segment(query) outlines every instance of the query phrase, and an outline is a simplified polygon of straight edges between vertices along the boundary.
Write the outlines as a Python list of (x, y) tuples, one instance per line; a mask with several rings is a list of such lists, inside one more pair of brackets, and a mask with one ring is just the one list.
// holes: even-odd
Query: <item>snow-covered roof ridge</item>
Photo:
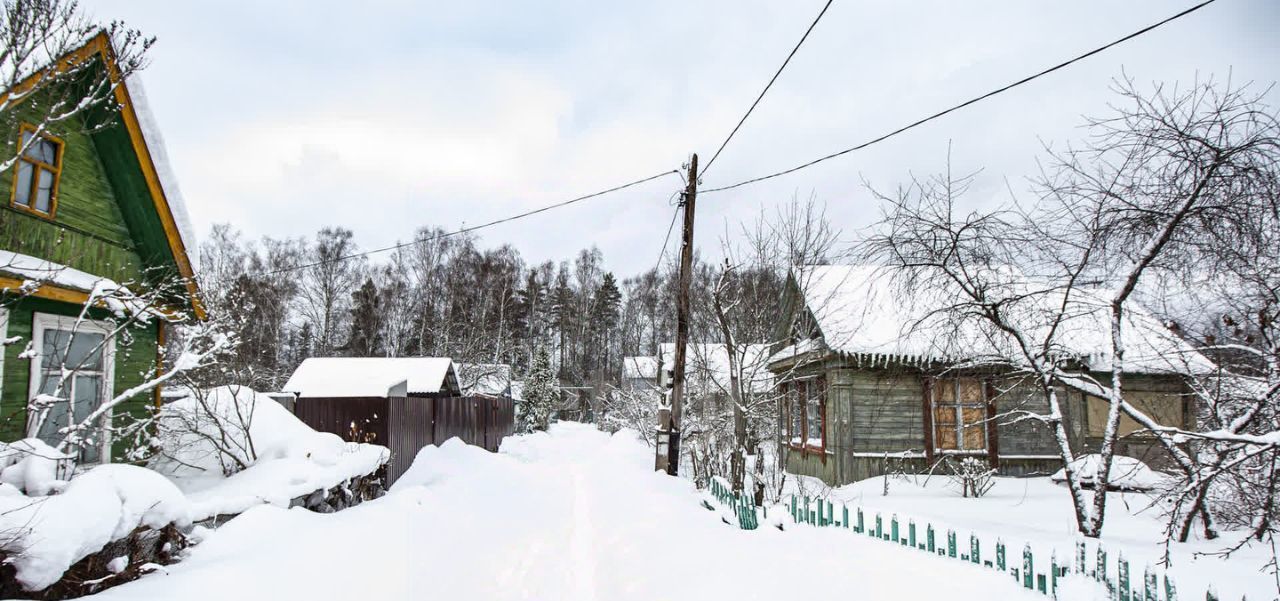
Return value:
[(282, 390), (304, 397), (386, 397), (392, 387), (404, 383), (409, 394), (432, 394), (446, 390), (451, 378), (456, 381), (453, 361), (446, 357), (405, 357), (389, 358), (367, 357), (312, 357), (303, 361), (294, 372)]
[[(889, 267), (872, 265), (803, 266), (792, 273), (805, 305), (814, 318), (827, 348), (871, 365), (897, 362), (912, 364), (932, 362), (953, 363), (985, 359), (1017, 360), (1018, 355), (1009, 339), (978, 317), (958, 317), (948, 309), (959, 303), (960, 294), (941, 289), (925, 291), (909, 286), (903, 271)], [(1121, 337), (1126, 349), (1125, 370), (1136, 373), (1203, 373), (1212, 369), (1212, 363), (1139, 304), (1129, 302)], [(1110, 370), (1111, 334), (1108, 292), (1102, 289), (1073, 288), (1056, 340), (1060, 352), (1082, 360), (1093, 370)], [(1062, 304), (1063, 292), (1048, 286), (1040, 287), (1014, 269), (1003, 269), (1002, 285), (1010, 287), (1009, 297), (1019, 297), (1005, 307), (1006, 313), (1037, 341)]]

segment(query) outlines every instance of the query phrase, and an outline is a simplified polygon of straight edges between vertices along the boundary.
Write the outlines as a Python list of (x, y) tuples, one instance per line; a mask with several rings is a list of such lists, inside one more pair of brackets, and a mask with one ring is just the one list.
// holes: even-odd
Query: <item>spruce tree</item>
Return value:
[(529, 431), (544, 431), (548, 428), (559, 397), (558, 382), (552, 370), (549, 354), (544, 346), (539, 346), (535, 353), (534, 360), (524, 388), (524, 400), (527, 407), (525, 414), (525, 428)]
[(377, 356), (382, 348), (380, 301), (377, 288), (370, 278), (353, 295), (351, 336), (347, 346), (349, 356), (362, 357)]

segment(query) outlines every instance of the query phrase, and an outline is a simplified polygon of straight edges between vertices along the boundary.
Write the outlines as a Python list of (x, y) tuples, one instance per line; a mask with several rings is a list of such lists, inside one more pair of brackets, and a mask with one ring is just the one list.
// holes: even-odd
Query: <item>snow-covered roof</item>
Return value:
[[(690, 389), (726, 393), (729, 389), (729, 357), (726, 345), (718, 343), (688, 343), (686, 350), (686, 378)], [(769, 344), (746, 344), (737, 348), (737, 358), (740, 364), (743, 390), (749, 392), (765, 392), (773, 387), (773, 374), (766, 369), (769, 352)], [(659, 344), (659, 360), (663, 370), (670, 372), (673, 368), (675, 357), (675, 343)], [(667, 374), (662, 374), (662, 381), (666, 382)]]
[(139, 126), (164, 196), (193, 269), (199, 270), (198, 242), (185, 201), (172, 168), (162, 134), (149, 104), (141, 76), (135, 72), (129, 76), (125, 83)]
[[(889, 362), (919, 363), (928, 362), (950, 363), (987, 357), (1018, 358), (1010, 339), (976, 316), (960, 317), (946, 310), (959, 302), (960, 294), (942, 290), (923, 291), (906, 288), (902, 271), (885, 267), (861, 265), (805, 266), (792, 276), (827, 348), (873, 365)], [(1141, 306), (1129, 302), (1122, 334), (1126, 371), (1138, 373), (1201, 373), (1213, 369), (1210, 362)], [(1083, 360), (1091, 370), (1109, 370), (1111, 357), (1110, 292), (1105, 289), (1073, 289), (1057, 336), (1058, 352)], [(1047, 286), (1039, 287), (1013, 270), (1005, 270), (1003, 282), (1018, 299), (1005, 307), (1006, 315), (1034, 338), (1043, 337), (1050, 321), (1062, 305), (1063, 295)], [(775, 360), (798, 354), (798, 349), (789, 347), (774, 355)]]
[(511, 392), (512, 372), (511, 366), (506, 364), (482, 364), (460, 363), (456, 365), (459, 382), (462, 393), (468, 395), (509, 396)]
[(448, 358), (425, 357), (375, 358), (313, 357), (303, 361), (292, 375), (282, 390), (297, 394), (301, 397), (387, 397), (390, 389), (404, 383), (409, 394), (432, 394), (454, 389), (457, 381), (452, 360)]
[(0, 249), (0, 272), (34, 282), (52, 284), (61, 287), (87, 292), (92, 291), (100, 281), (112, 281), (107, 278), (92, 274), (57, 263), (23, 254)]
[(632, 356), (623, 358), (623, 379), (657, 379), (658, 375), (658, 361), (656, 357), (648, 356)]

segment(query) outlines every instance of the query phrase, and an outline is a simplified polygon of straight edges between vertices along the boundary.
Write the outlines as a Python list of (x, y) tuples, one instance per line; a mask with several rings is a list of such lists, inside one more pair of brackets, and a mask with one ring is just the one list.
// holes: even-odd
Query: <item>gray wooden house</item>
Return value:
[[(904, 298), (898, 274), (880, 266), (813, 266), (790, 274), (769, 366), (781, 391), (778, 415), (785, 464), (788, 472), (817, 477), (835, 486), (883, 474), (887, 470), (925, 470), (944, 455), (981, 457), (1005, 475), (1028, 475), (1054, 472), (1061, 467), (1052, 430), (1034, 419), (1016, 419), (1019, 411), (1047, 413), (1045, 397), (1014, 369), (993, 367), (1000, 362), (973, 359), (1009, 353), (987, 331), (927, 327), (936, 309), (920, 298)], [(1184, 375), (1213, 366), (1147, 312), (1135, 307), (1123, 332), (1126, 349), (1126, 399), (1166, 426), (1188, 426), (1195, 418)], [(1109, 378), (1109, 322), (1102, 296), (1083, 294), (1064, 325), (1066, 350), (1083, 371), (1105, 383)], [(1102, 437), (1107, 405), (1103, 400), (1065, 389), (1059, 394), (1074, 447), (1088, 449)], [(1118, 453), (1159, 465), (1163, 452), (1128, 417), (1122, 419)]]

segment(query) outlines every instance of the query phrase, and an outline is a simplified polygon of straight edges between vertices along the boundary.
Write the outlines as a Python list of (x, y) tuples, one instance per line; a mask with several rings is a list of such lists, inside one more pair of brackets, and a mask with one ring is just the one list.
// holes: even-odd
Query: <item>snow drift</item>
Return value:
[(170, 477), (191, 498), (195, 520), (241, 512), (259, 503), (287, 506), (293, 498), (320, 490), (333, 488), (353, 478), (372, 474), (390, 458), (386, 447), (344, 441), (335, 434), (315, 432), (271, 398), (244, 386), (225, 386), (197, 393), (164, 406), (157, 419), (157, 453), (148, 464), (151, 468)]

